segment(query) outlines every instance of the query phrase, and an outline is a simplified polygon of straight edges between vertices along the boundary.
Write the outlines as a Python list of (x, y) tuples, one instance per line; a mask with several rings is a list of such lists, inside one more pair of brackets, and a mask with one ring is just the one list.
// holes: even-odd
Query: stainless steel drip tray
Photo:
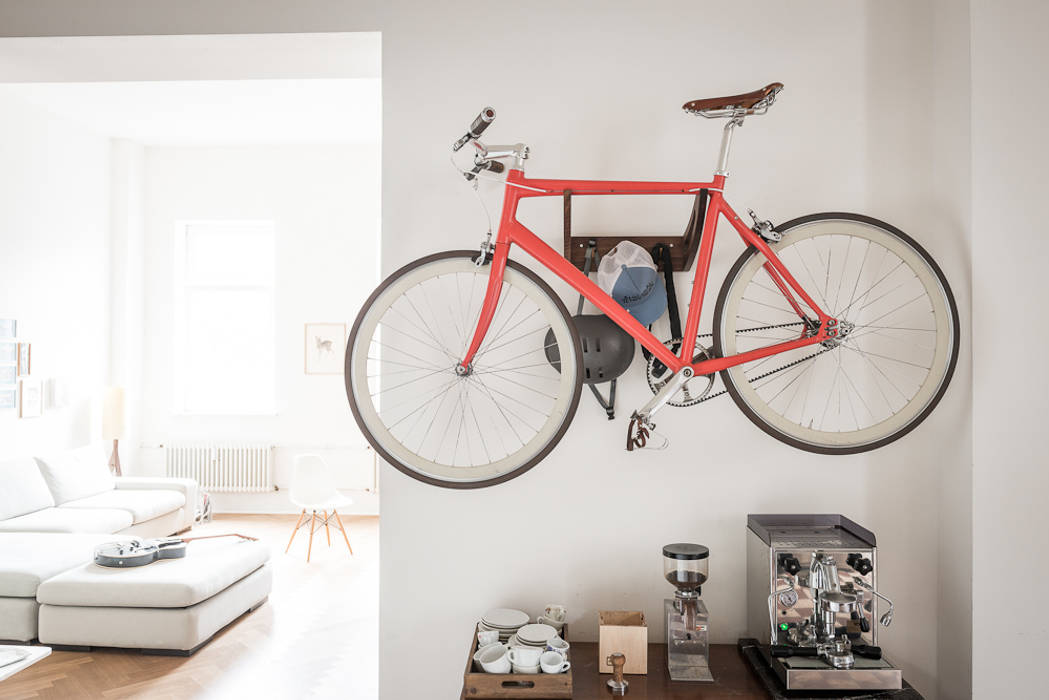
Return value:
[(797, 657), (775, 658), (770, 655), (768, 648), (762, 645), (759, 649), (770, 667), (777, 673), (787, 690), (889, 690), (902, 688), (902, 672), (885, 659), (876, 660), (857, 657), (853, 669), (832, 669), (821, 659), (813, 657)]

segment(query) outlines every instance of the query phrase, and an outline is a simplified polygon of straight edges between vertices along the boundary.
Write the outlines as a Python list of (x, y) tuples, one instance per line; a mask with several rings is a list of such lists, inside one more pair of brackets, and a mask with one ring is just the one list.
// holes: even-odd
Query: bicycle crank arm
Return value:
[(637, 419), (650, 429), (654, 427), (650, 419), (662, 408), (663, 408), (675, 393), (695, 375), (691, 367), (684, 367), (678, 372), (672, 376), (652, 399), (636, 412)]

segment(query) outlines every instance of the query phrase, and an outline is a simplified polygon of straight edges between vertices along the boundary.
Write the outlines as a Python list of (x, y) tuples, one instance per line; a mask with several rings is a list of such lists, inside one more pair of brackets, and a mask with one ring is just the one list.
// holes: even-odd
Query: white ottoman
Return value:
[(137, 568), (108, 568), (89, 563), (62, 573), (40, 584), (36, 597), (40, 604), (38, 640), (57, 648), (119, 647), (140, 649), (144, 652), (190, 655), (209, 641), (215, 633), (242, 615), (260, 606), (270, 593), (272, 581), (268, 548), (259, 542), (224, 538), (189, 543), (186, 558), (159, 561)]
[(39, 585), (49, 578), (91, 560), (94, 546), (113, 539), (111, 534), (27, 533), (0, 533), (0, 640), (25, 642), (37, 638), (38, 604), (36, 596)]

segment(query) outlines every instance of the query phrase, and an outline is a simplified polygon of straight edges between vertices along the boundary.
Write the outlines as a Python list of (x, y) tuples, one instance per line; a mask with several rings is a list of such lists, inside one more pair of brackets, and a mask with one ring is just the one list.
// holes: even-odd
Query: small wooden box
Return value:
[[(475, 628), (465, 671), (461, 700), (480, 699), (515, 699), (556, 700), (572, 698), (572, 670), (559, 674), (545, 674), (541, 672), (537, 674), (491, 674), (480, 671), (475, 672), (473, 666), (473, 656), (477, 650), (477, 637)], [(568, 627), (566, 624), (559, 634), (563, 639), (568, 640)], [(571, 661), (571, 649), (567, 659)]]
[(644, 613), (640, 611), (599, 611), (599, 651), (598, 664), (600, 673), (611, 673), (612, 669), (607, 660), (609, 655), (616, 652), (625, 654), (624, 674), (647, 674), (648, 631)]

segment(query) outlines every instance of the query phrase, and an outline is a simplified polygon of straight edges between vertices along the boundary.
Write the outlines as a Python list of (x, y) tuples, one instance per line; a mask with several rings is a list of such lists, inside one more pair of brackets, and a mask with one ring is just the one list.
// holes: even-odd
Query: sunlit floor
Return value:
[(192, 529), (193, 534), (243, 533), (258, 537), (271, 546), (275, 585), (267, 603), (220, 632), (210, 643), (191, 657), (146, 656), (134, 651), (57, 652), (0, 684), (1, 698), (190, 698), (347, 698), (373, 700), (378, 697), (378, 517), (343, 517), (355, 555), (351, 557), (338, 531), (332, 531), (330, 548), (322, 528), (314, 537), (311, 563), (306, 564), (307, 529), (300, 530), (289, 554), (283, 552), (297, 517), (280, 515), (217, 516), (212, 523)]

